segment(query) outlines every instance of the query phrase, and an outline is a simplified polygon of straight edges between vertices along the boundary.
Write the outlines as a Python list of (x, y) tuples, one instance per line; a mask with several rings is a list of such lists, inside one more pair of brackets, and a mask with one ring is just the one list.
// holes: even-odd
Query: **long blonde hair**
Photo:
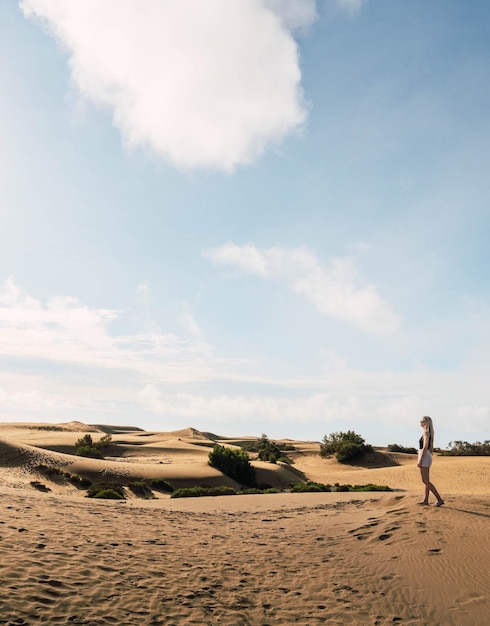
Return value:
[(430, 452), (433, 453), (434, 443), (434, 431), (433, 422), (432, 418), (428, 416), (424, 416), (423, 419), (425, 423), (424, 426), (424, 432), (428, 434), (430, 443), (429, 448)]

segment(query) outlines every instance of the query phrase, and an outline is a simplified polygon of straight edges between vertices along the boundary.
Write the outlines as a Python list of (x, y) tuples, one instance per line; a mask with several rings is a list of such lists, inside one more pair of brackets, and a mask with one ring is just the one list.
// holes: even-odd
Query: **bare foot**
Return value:
[(416, 503), (418, 505), (425, 505), (427, 506), (428, 504), (429, 503), (425, 501), (421, 501)]
[(442, 500), (439, 501), (434, 504), (435, 507), (439, 507), (444, 505), (446, 503)]

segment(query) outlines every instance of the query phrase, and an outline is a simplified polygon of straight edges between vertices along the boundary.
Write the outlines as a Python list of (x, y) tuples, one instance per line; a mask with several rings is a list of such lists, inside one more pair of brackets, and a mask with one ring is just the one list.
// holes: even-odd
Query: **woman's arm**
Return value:
[(426, 452), (428, 450), (429, 442), (429, 436), (427, 432), (425, 431), (424, 430), (423, 437), (423, 446), (421, 456), (423, 456)]

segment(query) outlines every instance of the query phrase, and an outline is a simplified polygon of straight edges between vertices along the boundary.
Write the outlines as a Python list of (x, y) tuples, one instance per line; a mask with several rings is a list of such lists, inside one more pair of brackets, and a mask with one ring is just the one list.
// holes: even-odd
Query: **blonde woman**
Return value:
[(432, 456), (434, 444), (434, 431), (432, 418), (425, 416), (420, 420), (420, 424), (423, 429), (423, 434), (419, 441), (418, 466), (420, 469), (422, 481), (425, 486), (425, 499), (417, 504), (422, 505), (429, 505), (429, 493), (432, 492), (438, 501), (433, 506), (442, 506), (444, 502), (436, 488), (430, 481), (429, 476), (429, 472), (432, 462)]

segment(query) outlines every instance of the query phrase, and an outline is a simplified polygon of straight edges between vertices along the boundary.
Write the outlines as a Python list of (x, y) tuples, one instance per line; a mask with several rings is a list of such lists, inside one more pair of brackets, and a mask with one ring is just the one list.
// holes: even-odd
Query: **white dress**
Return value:
[(432, 463), (432, 455), (430, 451), (428, 450), (423, 454), (422, 455), (422, 450), (418, 450), (418, 461), (421, 467), (423, 467), (430, 468)]
[[(430, 468), (432, 463), (432, 454), (428, 448), (423, 455), (423, 446), (424, 442), (422, 436), (419, 441), (418, 462), (421, 467)], [(429, 447), (430, 445), (430, 435), (429, 437)]]

